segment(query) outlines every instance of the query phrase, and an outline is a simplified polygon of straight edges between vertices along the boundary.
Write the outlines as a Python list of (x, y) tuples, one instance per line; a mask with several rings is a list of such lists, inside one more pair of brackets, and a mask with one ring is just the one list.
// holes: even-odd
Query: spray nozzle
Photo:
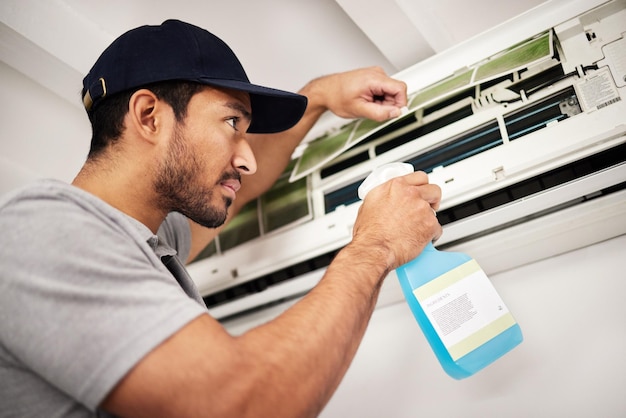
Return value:
[(363, 200), (369, 191), (378, 186), (393, 178), (405, 175), (413, 172), (414, 170), (413, 166), (409, 163), (395, 162), (393, 163), (385, 164), (373, 170), (361, 184), (358, 189), (358, 195), (361, 200)]

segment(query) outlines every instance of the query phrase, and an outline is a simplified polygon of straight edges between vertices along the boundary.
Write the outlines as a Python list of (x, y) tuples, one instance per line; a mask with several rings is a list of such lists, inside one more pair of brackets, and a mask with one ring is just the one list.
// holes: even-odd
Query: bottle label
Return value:
[(503, 301), (486, 275), (475, 260), (470, 260), (421, 286), (412, 291), (453, 360), (457, 360), (498, 335), (516, 323)]

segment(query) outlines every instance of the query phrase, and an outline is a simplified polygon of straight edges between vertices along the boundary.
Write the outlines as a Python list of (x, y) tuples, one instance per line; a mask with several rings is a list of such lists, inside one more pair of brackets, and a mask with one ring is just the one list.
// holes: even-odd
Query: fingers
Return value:
[[(325, 104), (326, 108), (342, 118), (365, 118), (378, 121), (384, 121), (401, 115), (403, 107), (407, 106), (407, 87), (405, 82), (389, 77), (380, 67), (369, 67), (320, 78), (314, 85), (321, 98), (320, 101)], [(312, 98), (318, 97), (314, 94)]]
[(433, 210), (435, 211), (439, 208), (441, 197), (441, 188), (437, 185), (429, 183), (428, 175), (425, 172), (419, 171), (414, 172), (398, 178), (411, 186), (416, 186), (419, 188), (416, 192), (419, 194), (419, 198), (428, 202)]
[(429, 182), (428, 176), (425, 172), (421, 171), (417, 171), (410, 173), (398, 178), (403, 178), (405, 181), (411, 185), (417, 186), (430, 183)]
[(439, 208), (441, 197), (441, 191), (440, 187), (434, 184), (428, 184), (419, 186), (419, 190), (420, 198), (428, 202), (433, 211), (435, 211)]
[[(414, 197), (428, 202), (433, 211), (439, 208), (441, 197), (441, 189), (438, 185), (429, 183), (428, 175), (422, 171), (417, 171), (390, 180), (388, 185), (391, 189), (394, 187), (393, 182), (397, 183), (398, 187), (403, 188), (409, 186), (415, 186), (415, 188), (410, 188), (408, 192), (415, 195)], [(379, 191), (382, 192), (384, 183), (373, 190), (380, 189)], [(403, 193), (402, 189), (398, 192)]]
[(401, 108), (407, 105), (407, 85), (402, 81), (388, 77), (382, 69), (374, 68), (373, 71), (378, 73), (378, 77), (372, 80), (369, 86), (372, 102), (382, 105)]
[[(435, 242), (442, 236), (443, 232), (443, 228), (437, 219), (437, 225), (435, 233), (432, 240), (433, 244)], [(438, 216), (434, 208), (433, 211), (433, 215), (435, 218)]]
[(393, 105), (385, 105), (380, 103), (365, 101), (360, 104), (360, 110), (357, 110), (358, 114), (362, 115), (362, 117), (380, 122), (397, 117), (399, 117), (402, 113), (402, 107), (398, 107)]
[[(405, 193), (411, 200), (416, 208), (422, 207), (418, 219), (421, 219), (427, 229), (432, 231), (432, 241), (439, 239), (443, 232), (442, 226), (438, 222), (436, 210), (439, 208), (441, 199), (441, 189), (438, 185), (429, 183), (427, 174), (421, 171), (417, 171), (401, 177), (390, 180), (399, 183), (399, 193)], [(390, 187), (394, 187), (393, 183)]]
[(382, 69), (377, 67), (366, 69), (371, 72), (370, 76), (364, 85), (368, 90), (364, 92), (363, 112), (363, 116), (376, 121), (382, 121), (402, 115), (402, 108), (407, 105), (407, 85), (402, 81), (388, 77)]
[(360, 209), (354, 229), (354, 237), (361, 243), (378, 243), (394, 263), (389, 264), (394, 268), (411, 260), (423, 249), (426, 244), (439, 238), (442, 233), (442, 228), (438, 221), (434, 210), (438, 207), (441, 197), (441, 190), (437, 185), (428, 183), (428, 176), (422, 172), (415, 172), (403, 176), (394, 178), (371, 190), (367, 195)]

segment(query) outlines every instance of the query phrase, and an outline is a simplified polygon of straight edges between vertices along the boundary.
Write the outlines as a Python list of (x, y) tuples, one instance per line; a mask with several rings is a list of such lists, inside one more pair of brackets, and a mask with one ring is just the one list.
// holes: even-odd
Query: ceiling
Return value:
[[(129, 29), (144, 24), (158, 24), (169, 18), (177, 18), (206, 28), (225, 40), (236, 52), (253, 82), (295, 91), (311, 78), (330, 73), (370, 65), (379, 65), (392, 74), (540, 4), (544, 0), (524, 0), (497, 2), (490, 0), (372, 0), (365, 3), (361, 0), (235, 0), (222, 1), (180, 0), (118, 0), (96, 1), (72, 0), (2, 0), (0, 15), (5, 28), (0, 34), (6, 41), (28, 43), (30, 56), (12, 57), (4, 52), (0, 57), (8, 64), (27, 74), (36, 72), (37, 63), (47, 54), (59, 61), (53, 67), (56, 71), (77, 72), (83, 77), (100, 53), (113, 39)], [(54, 85), (68, 76), (50, 74), (48, 65), (44, 75), (34, 78), (55, 91), (65, 87)], [(59, 92), (76, 103), (76, 85), (71, 90)]]
[[(240, 58), (252, 82), (294, 91), (311, 79), (325, 74), (378, 64), (391, 75), (468, 39), (544, 2), (544, 0), (512, 0), (496, 2), (489, 0), (323, 0), (113, 0), (101, 1), (67, 0), (0, 0), (0, 61), (77, 108), (81, 108), (80, 92), (82, 79), (104, 48), (119, 35), (134, 27), (146, 24), (158, 24), (169, 18), (177, 18), (206, 28), (226, 41)], [(42, 167), (42, 162), (34, 161), (37, 143), (26, 150), (7, 154), (14, 166)], [(64, 154), (53, 156), (59, 159), (85, 159), (82, 148), (79, 156)], [(40, 175), (67, 178), (67, 172), (60, 176), (51, 168)]]

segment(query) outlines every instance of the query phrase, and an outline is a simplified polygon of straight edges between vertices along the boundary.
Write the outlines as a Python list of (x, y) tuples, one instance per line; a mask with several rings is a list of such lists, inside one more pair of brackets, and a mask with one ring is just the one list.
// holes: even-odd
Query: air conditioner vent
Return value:
[[(548, 189), (558, 186), (585, 176), (625, 162), (626, 156), (626, 142), (615, 147), (544, 173), (534, 177), (501, 189), (442, 211), (438, 212), (438, 221), (443, 225), (454, 222), (497, 207)], [(613, 190), (606, 189), (605, 194)]]
[(546, 127), (548, 124), (566, 119), (582, 112), (576, 95), (573, 88), (570, 87), (564, 90), (532, 105), (511, 113), (504, 116), (504, 120), (510, 140), (514, 140)]
[(375, 153), (378, 155), (382, 154), (425, 135), (438, 130), (453, 123), (463, 119), (472, 115), (473, 112), (470, 104), (460, 109), (436, 120), (418, 127), (406, 133), (400, 135), (375, 147)]
[[(554, 83), (564, 77), (564, 72), (561, 65), (556, 65), (533, 76), (524, 78), (508, 87), (509, 90), (514, 91), (521, 95), (521, 91), (530, 92), (538, 90), (546, 86)], [(528, 70), (523, 70), (523, 72)]]
[[(575, 180), (611, 167), (624, 163), (626, 159), (626, 142), (615, 147), (539, 175), (521, 182), (439, 212), (438, 217), (440, 224), (445, 225), (510, 203)], [(247, 282), (204, 297), (207, 307), (212, 308), (265, 290), (272, 285), (296, 278), (305, 274), (328, 266), (339, 250), (332, 251), (290, 266)], [(626, 181), (616, 185), (597, 191), (593, 196), (582, 197), (574, 201), (564, 203), (557, 208), (551, 208), (547, 211), (535, 214), (535, 218), (560, 209), (565, 205), (569, 206), (622, 190), (626, 187)], [(265, 309), (268, 305), (263, 305), (254, 309)], [(501, 229), (512, 225), (508, 224), (497, 227)], [(494, 231), (482, 231), (486, 234)], [(455, 243), (447, 243), (447, 247)], [(301, 297), (301, 293), (293, 297)], [(517, 222), (530, 220), (524, 219)]]
[(223, 303), (231, 302), (240, 298), (266, 290), (269, 286), (295, 278), (309, 272), (317, 270), (328, 266), (339, 250), (335, 250), (321, 255), (287, 267), (247, 282), (204, 297), (203, 299), (206, 305), (210, 308), (218, 306)]

